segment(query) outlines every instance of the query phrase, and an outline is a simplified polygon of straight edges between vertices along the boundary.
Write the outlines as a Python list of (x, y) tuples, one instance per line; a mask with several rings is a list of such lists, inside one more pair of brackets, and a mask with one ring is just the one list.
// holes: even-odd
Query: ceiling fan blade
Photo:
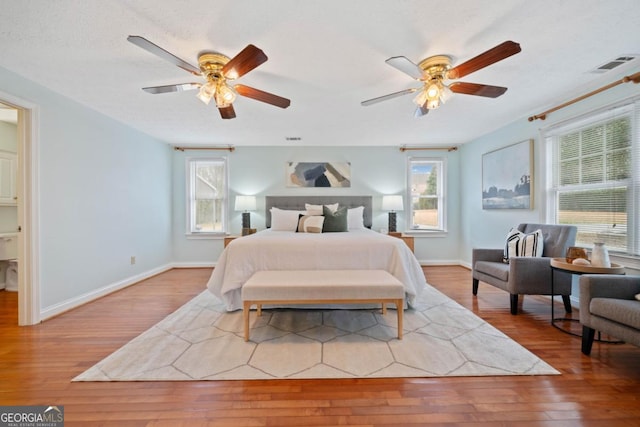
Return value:
[(290, 100), (273, 94), (250, 87), (243, 85), (238, 84), (233, 87), (239, 95), (253, 99), (273, 105), (282, 108), (287, 108), (290, 104)]
[(487, 97), (494, 98), (499, 97), (507, 91), (507, 87), (501, 87), (481, 84), (458, 82), (456, 82), (449, 85), (449, 89), (453, 92), (457, 93)]
[(429, 109), (424, 105), (422, 106), (418, 106), (416, 109), (414, 113), (414, 117), (417, 117), (415, 118), (421, 117), (425, 115), (429, 112)]
[(368, 106), (380, 102), (395, 98), (404, 95), (416, 92), (420, 88), (411, 88), (407, 89), (393, 93), (363, 101), (361, 103), (362, 106)]
[(235, 111), (232, 104), (230, 104), (226, 107), (218, 107), (218, 109), (220, 113), (222, 119), (232, 119), (236, 117)]
[(157, 56), (181, 68), (186, 71), (195, 75), (200, 76), (201, 72), (198, 68), (179, 58), (148, 40), (140, 36), (131, 35), (127, 37), (128, 41)]
[(394, 57), (388, 58), (385, 62), (395, 68), (403, 72), (413, 78), (419, 80), (423, 78), (424, 74), (422, 69), (416, 64), (411, 61), (407, 58), (403, 56), (398, 56)]
[(153, 94), (159, 94), (175, 92), (180, 92), (190, 90), (198, 89), (203, 85), (200, 83), (182, 83), (184, 84), (167, 85), (163, 86), (147, 87), (143, 88), (144, 91)]
[(500, 61), (521, 51), (520, 45), (512, 41), (506, 41), (491, 49), (455, 67), (448, 71), (447, 76), (450, 79), (457, 79), (479, 70)]
[(252, 70), (268, 60), (268, 58), (263, 51), (255, 46), (250, 44), (228, 62), (222, 69), (222, 73), (229, 79), (236, 79)]

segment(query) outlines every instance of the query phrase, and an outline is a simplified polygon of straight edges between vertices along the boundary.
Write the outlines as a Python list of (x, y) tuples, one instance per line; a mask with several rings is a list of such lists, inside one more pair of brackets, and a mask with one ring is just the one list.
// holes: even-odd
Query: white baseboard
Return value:
[(470, 263), (468, 267), (467, 267), (466, 263), (463, 262), (459, 260), (418, 260), (419, 264), (422, 266), (461, 266), (465, 267), (470, 268)]
[(173, 268), (212, 268), (216, 266), (216, 262), (175, 262), (171, 264)]
[(104, 296), (139, 282), (146, 279), (174, 268), (173, 264), (166, 264), (166, 265), (138, 274), (95, 290), (51, 306), (42, 309), (40, 315), (41, 322), (45, 320)]
[(459, 261), (449, 260), (439, 260), (435, 261), (431, 260), (418, 260), (419, 264), (422, 266), (441, 266), (460, 265)]

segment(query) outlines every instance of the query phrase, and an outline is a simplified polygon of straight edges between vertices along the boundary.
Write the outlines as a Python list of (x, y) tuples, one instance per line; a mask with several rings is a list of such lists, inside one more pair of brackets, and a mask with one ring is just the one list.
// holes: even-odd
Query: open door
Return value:
[(17, 110), (17, 171), (16, 188), (18, 224), (17, 228), (18, 242), (18, 325), (32, 325), (40, 322), (40, 298), (38, 274), (38, 260), (34, 254), (38, 253), (39, 246), (38, 242), (37, 175), (37, 127), (38, 109), (36, 105), (7, 94), (0, 92), (0, 102)]

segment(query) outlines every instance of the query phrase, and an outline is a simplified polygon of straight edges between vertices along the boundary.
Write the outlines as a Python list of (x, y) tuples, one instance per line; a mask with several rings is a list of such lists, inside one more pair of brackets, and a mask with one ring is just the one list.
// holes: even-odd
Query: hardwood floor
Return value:
[[(640, 347), (594, 343), (591, 358), (580, 354), (580, 339), (558, 331), (549, 324), (550, 300), (540, 297), (525, 297), (521, 313), (513, 317), (509, 312), (509, 295), (481, 282), (478, 297), (472, 297), (470, 272), (462, 267), (424, 267), (428, 282), (522, 344), (561, 372), (558, 376), (476, 377), (448, 378), (175, 382), (116, 382), (74, 383), (70, 380), (163, 318), (203, 290), (210, 273), (210, 269), (178, 269), (167, 272), (37, 325), (29, 327), (17, 327), (17, 294), (0, 290), (0, 405), (64, 405), (66, 426), (310, 426), (398, 426), (402, 425), (635, 426), (640, 424)], [(557, 313), (564, 313), (559, 300), (555, 307)]]

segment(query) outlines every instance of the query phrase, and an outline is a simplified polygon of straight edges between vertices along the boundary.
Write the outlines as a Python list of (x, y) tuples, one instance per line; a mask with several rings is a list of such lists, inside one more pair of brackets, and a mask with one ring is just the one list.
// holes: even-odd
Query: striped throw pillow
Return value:
[(516, 229), (511, 229), (508, 233), (504, 250), (503, 259), (504, 263), (508, 263), (510, 258), (515, 256), (538, 257), (542, 256), (544, 245), (542, 230), (537, 230), (532, 233), (523, 233)]

